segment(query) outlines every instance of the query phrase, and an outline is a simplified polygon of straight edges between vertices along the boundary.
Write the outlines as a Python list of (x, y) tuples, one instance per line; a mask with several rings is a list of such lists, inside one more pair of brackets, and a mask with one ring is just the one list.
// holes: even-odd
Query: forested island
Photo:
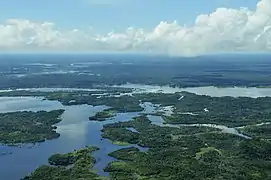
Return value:
[(31, 96), (42, 97), (48, 100), (55, 100), (60, 102), (64, 105), (68, 106), (75, 105), (80, 105), (85, 104), (95, 106), (106, 106), (111, 108), (108, 111), (106, 110), (104, 115), (110, 112), (110, 114), (114, 112), (124, 113), (127, 112), (136, 112), (144, 110), (140, 105), (140, 99), (134, 97), (126, 94), (126, 93), (130, 93), (134, 90), (128, 88), (124, 88), (120, 92), (125, 94), (121, 95), (118, 91), (123, 88), (108, 87), (99, 87), (99, 90), (87, 91), (61, 91), (53, 92), (31, 91), (22, 90), (8, 91), (0, 92), (0, 97), (12, 97)]
[[(106, 139), (117, 145), (138, 145), (134, 147), (119, 147), (120, 149), (108, 154), (116, 160), (109, 163), (103, 171), (109, 172), (109, 179), (116, 180), (152, 179), (154, 180), (199, 179), (222, 180), (227, 179), (250, 180), (267, 180), (271, 178), (271, 146), (270, 137), (271, 127), (269, 123), (271, 118), (271, 97), (252, 98), (246, 97), (214, 97), (184, 92), (166, 94), (162, 93), (135, 93), (128, 89), (124, 91), (130, 94), (115, 95), (116, 91), (109, 88), (96, 91), (25, 92), (24, 95), (29, 96), (33, 95), (43, 97), (47, 100), (56, 100), (67, 106), (79, 105), (84, 104), (95, 106), (105, 105), (107, 109), (102, 110), (89, 119), (88, 123), (103, 123), (101, 142)], [(61, 121), (60, 116), (64, 110), (58, 110), (49, 112), (24, 112), (6, 113), (1, 115), (1, 134), (2, 142), (7, 144), (37, 142), (59, 136), (55, 131), (54, 124)], [(31, 180), (40, 179), (95, 179), (104, 178), (99, 176), (91, 170), (96, 160), (88, 154), (94, 149), (86, 150), (80, 150), (66, 154), (54, 154), (48, 160), (50, 166), (42, 166), (25, 179)], [(196, 124), (204, 124), (223, 125), (239, 131), (251, 138), (246, 138), (225, 132), (215, 127), (186, 127), (181, 124), (189, 125)], [(126, 113), (129, 112), (136, 112), (135, 117), (123, 122), (110, 121), (118, 113)], [(149, 112), (141, 105), (145, 103), (152, 103), (154, 108)], [(15, 96), (20, 92), (0, 92), (1, 96)], [(152, 116), (162, 117), (161, 123), (151, 121)], [(146, 152), (141, 151), (139, 147), (147, 148)], [(92, 121), (105, 121), (103, 122), (90, 122)], [(168, 109), (165, 107), (173, 107)]]
[[(144, 93), (128, 95), (124, 94), (120, 96), (114, 96), (116, 89), (109, 87), (99, 92), (95, 91), (91, 92), (86, 91), (62, 92), (27, 92), (23, 91), (23, 94), (27, 96), (39, 96), (44, 97), (49, 100), (56, 100), (67, 106), (85, 104), (96, 106), (104, 105), (110, 108), (98, 113), (92, 117), (90, 117), (90, 120), (103, 120), (112, 117), (117, 113), (134, 112), (140, 112), (145, 109), (139, 103), (146, 102), (150, 102), (154, 104), (159, 104), (161, 108), (168, 106), (173, 106), (174, 110), (170, 116), (163, 116), (166, 123), (173, 124), (195, 124), (199, 123), (204, 124), (215, 124), (224, 125), (230, 127), (235, 127), (259, 124), (261, 123), (270, 122), (271, 114), (271, 97), (261, 97), (257, 98), (241, 97), (214, 97), (203, 95), (198, 95), (186, 92), (181, 92), (169, 94), (161, 93)], [(9, 92), (0, 92), (0, 96), (15, 96), (22, 92), (20, 91), (13, 91)], [(125, 89), (124, 92), (130, 93), (132, 89)], [(160, 115), (164, 113), (158, 112), (157, 115)]]
[(32, 143), (43, 142), (43, 141), (57, 138), (61, 135), (56, 132), (56, 128), (55, 124), (59, 123), (62, 119), (60, 117), (65, 110), (59, 109), (60, 110), (55, 110), (48, 112), (44, 111), (32, 112), (28, 111), (18, 112), (4, 113), (0, 113), (0, 143), (11, 145), (22, 143)]
[(89, 120), (94, 121), (105, 121), (106, 119), (114, 117), (116, 114), (114, 110), (110, 109), (106, 109), (106, 110), (101, 111), (103, 112), (98, 112), (93, 116), (89, 117)]
[[(111, 173), (109, 179), (116, 180), (153, 179), (162, 180), (166, 179), (170, 180), (181, 179), (224, 179), (238, 179), (242, 180), (253, 179), (269, 179), (271, 172), (270, 168), (271, 154), (271, 143), (264, 139), (255, 138), (250, 140), (233, 135), (224, 133), (213, 128), (203, 127), (186, 127), (176, 128), (153, 125), (146, 116), (139, 116), (128, 122), (122, 122), (105, 125), (103, 131), (105, 137), (113, 141), (117, 140), (140, 144), (138, 145), (150, 148), (147, 152), (142, 152), (134, 147), (124, 148), (108, 154), (117, 159), (106, 167), (105, 170)], [(67, 179), (71, 178), (78, 179), (99, 179), (105, 177), (99, 177), (90, 169), (96, 161), (88, 154), (98, 148), (85, 150), (81, 150), (66, 154), (55, 154), (49, 158), (49, 163), (54, 166), (42, 166), (24, 180)], [(123, 129), (128, 127), (134, 127), (139, 133), (133, 134)], [(43, 175), (46, 174), (46, 179)]]
[(86, 147), (86, 148), (78, 150), (75, 151), (67, 154), (56, 154), (51, 156), (48, 160), (48, 161), (51, 166), (47, 165), (44, 165), (40, 167), (28, 176), (25, 177), (21, 180), (77, 180), (81, 179), (88, 180), (100, 180), (105, 179), (107, 178), (100, 177), (93, 171), (91, 169), (95, 163), (96, 159), (91, 156), (91, 153), (98, 150), (98, 148), (96, 147)]

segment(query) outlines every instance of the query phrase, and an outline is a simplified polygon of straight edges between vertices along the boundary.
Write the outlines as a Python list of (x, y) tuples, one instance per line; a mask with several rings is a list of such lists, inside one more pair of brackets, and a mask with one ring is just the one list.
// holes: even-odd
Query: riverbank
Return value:
[[(41, 96), (37, 98), (31, 97), (32, 92), (28, 92), (28, 97), (5, 97), (1, 100), (10, 106), (0, 106), (1, 113), (8, 112), (26, 110), (33, 111), (59, 109), (66, 109), (61, 117), (62, 121), (56, 125), (57, 127), (56, 131), (60, 134), (60, 138), (40, 143), (32, 148), (23, 148), (0, 146), (0, 152), (10, 152), (12, 153), (0, 157), (0, 173), (7, 179), (18, 179), (35, 170), (37, 164), (41, 165), (47, 163), (47, 158), (56, 153), (66, 153), (71, 152), (75, 149), (79, 149), (89, 145), (96, 146), (100, 149), (94, 152), (93, 157), (97, 160), (93, 167), (99, 176), (113, 176), (118, 174), (111, 172), (103, 172), (106, 166), (117, 159), (107, 155), (123, 148), (134, 147), (138, 148), (142, 153), (135, 152), (143, 163), (145, 158), (151, 158), (156, 159), (153, 163), (158, 163), (156, 156), (162, 156), (158, 151), (153, 152), (154, 149), (167, 152), (174, 151), (176, 156), (178, 153), (174, 150), (180, 150), (177, 152), (188, 151), (187, 155), (191, 156), (196, 153), (206, 146), (211, 147), (230, 153), (230, 151), (223, 149), (231, 140), (236, 143), (249, 142), (255, 135), (244, 134), (236, 131), (235, 126), (241, 123), (236, 120), (242, 116), (257, 115), (259, 123), (252, 119), (245, 119), (241, 124), (250, 125), (262, 123), (268, 118), (268, 111), (270, 104), (269, 98), (254, 98), (258, 94), (251, 90), (251, 98), (246, 98), (201, 96), (182, 91), (177, 93), (166, 93), (162, 92), (148, 93), (135, 93), (131, 95), (113, 96), (109, 96), (105, 92), (103, 95), (92, 92), (78, 91), (70, 91), (66, 92), (60, 91), (50, 91), (45, 94), (52, 99), (48, 100)], [(104, 121), (88, 121), (89, 117), (94, 115), (108, 108), (108, 106), (103, 106), (103, 102), (110, 103), (115, 110), (115, 116)], [(160, 116), (147, 116), (146, 121), (138, 120), (134, 118), (144, 114), (157, 113), (159, 110)], [(165, 119), (176, 117), (195, 118), (195, 123), (182, 121), (182, 118), (173, 119), (174, 123)], [(231, 116), (231, 122), (224, 118), (210, 119), (207, 117), (219, 117), (220, 113), (225, 113)], [(132, 165), (131, 171), (136, 171), (143, 177), (149, 175), (143, 173)], [(123, 147), (113, 143), (118, 142), (130, 142)], [(141, 109), (134, 112), (127, 111), (127, 102), (130, 105), (129, 110), (134, 109)], [(124, 132), (124, 136), (118, 136), (118, 138), (112, 138), (120, 132)], [(245, 109), (242, 107), (246, 107), (243, 114), (239, 114), (240, 109)], [(199, 142), (199, 146), (192, 146), (194, 142)], [(153, 155), (146, 157), (145, 151)], [(143, 167), (150, 168), (143, 164), (137, 164), (137, 166), (144, 165)], [(234, 100), (234, 106), (228, 104)], [(28, 158), (27, 165), (23, 158)], [(172, 149), (165, 149), (165, 146), (171, 147)], [(258, 114), (258, 112), (263, 112), (267, 114)], [(129, 126), (122, 125), (128, 122)], [(110, 126), (118, 125), (112, 129)], [(149, 169), (148, 172), (155, 173)], [(9, 92), (10, 96), (14, 92)], [(226, 105), (223, 109), (221, 105)], [(218, 123), (208, 123), (211, 121)], [(184, 157), (179, 156), (180, 160)], [(20, 163), (16, 163), (19, 159)], [(12, 173), (9, 169), (13, 169)], [(42, 91), (40, 94), (44, 95)]]

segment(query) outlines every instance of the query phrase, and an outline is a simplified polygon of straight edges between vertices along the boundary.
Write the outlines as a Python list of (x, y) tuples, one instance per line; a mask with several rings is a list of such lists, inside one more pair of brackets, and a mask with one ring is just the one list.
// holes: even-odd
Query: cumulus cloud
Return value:
[(261, 0), (254, 11), (244, 8), (237, 9), (217, 8), (213, 13), (199, 15), (192, 26), (183, 26), (175, 22), (160, 22), (153, 30), (148, 31), (131, 27), (120, 33), (112, 32), (102, 35), (97, 34), (92, 31), (84, 31), (76, 29), (65, 31), (59, 30), (55, 24), (51, 22), (34, 22), (29, 20), (19, 19), (10, 19), (0, 25), (0, 51), (70, 51), (97, 52), (101, 51), (112, 52), (131, 52), (154, 53), (187, 56), (199, 55), (209, 53), (234, 52), (271, 52), (271, 0)]

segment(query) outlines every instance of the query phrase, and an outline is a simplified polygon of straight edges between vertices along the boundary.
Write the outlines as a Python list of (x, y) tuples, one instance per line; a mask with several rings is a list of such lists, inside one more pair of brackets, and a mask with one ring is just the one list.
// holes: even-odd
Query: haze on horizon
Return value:
[[(79, 53), (110, 53), (157, 54), (183, 56), (193, 56), (209, 54), (232, 53), (271, 53), (271, 0), (250, 1), (244, 0), (224, 0), (210, 1), (202, 3), (195, 0), (178, 2), (174, 0), (170, 2), (164, 2), (159, 0), (146, 2), (142, 0), (131, 0), (127, 1), (119, 0), (96, 1), (92, 0), (65, 1), (61, 0), (57, 2), (50, 0), (41, 3), (33, 0), (23, 3), (14, 0), (2, 1), (4, 9), (0, 11), (0, 53), (28, 52), (35, 53), (40, 52), (61, 53), (68, 53), (72, 52)], [(21, 9), (15, 8), (21, 5)], [(145, 7), (149, 10), (141, 10)], [(60, 12), (58, 7), (62, 7)]]

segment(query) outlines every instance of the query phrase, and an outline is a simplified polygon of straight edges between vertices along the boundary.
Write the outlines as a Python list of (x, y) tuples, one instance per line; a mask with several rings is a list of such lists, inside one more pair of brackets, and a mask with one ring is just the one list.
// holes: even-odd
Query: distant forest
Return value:
[(167, 85), (181, 87), (212, 86), (248, 86), (252, 87), (267, 86), (271, 86), (271, 55), (227, 55), (184, 58), (156, 56), (124, 55), (69, 55), (2, 55), (0, 57), (0, 87), (1, 89), (10, 88), (43, 87), (76, 87), (87, 88), (99, 85), (110, 85), (130, 83), (154, 85)]

